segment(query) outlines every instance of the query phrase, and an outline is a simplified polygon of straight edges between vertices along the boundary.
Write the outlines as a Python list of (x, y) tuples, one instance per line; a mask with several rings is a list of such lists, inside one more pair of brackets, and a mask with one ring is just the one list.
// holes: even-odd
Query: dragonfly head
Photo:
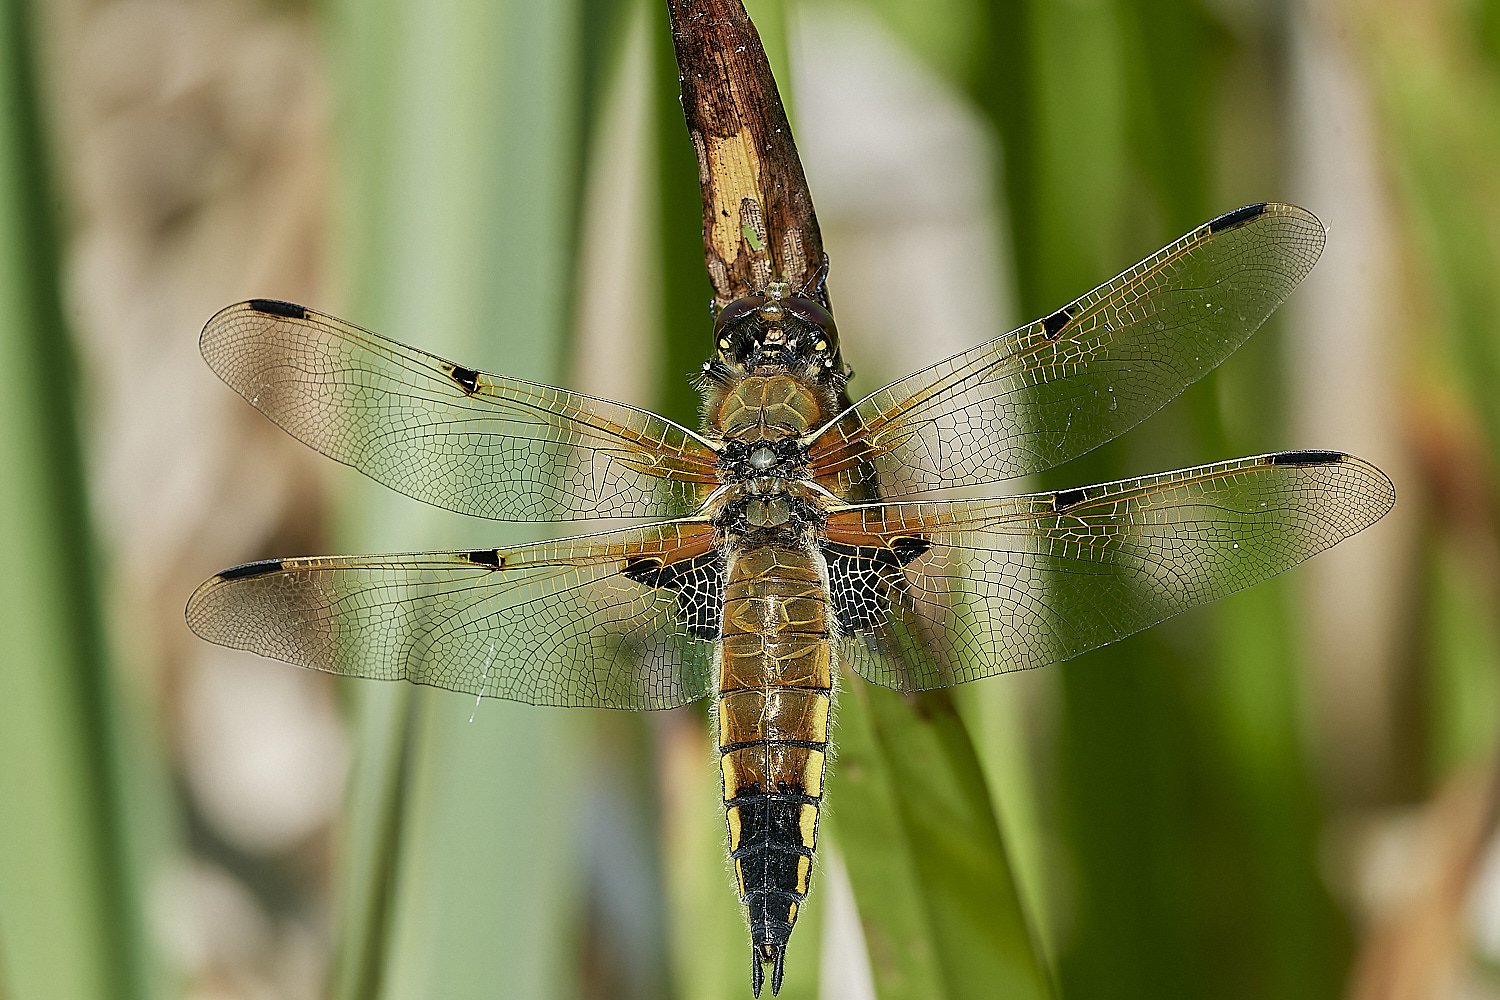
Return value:
[(811, 299), (789, 294), (787, 285), (773, 283), (764, 294), (748, 295), (735, 300), (718, 312), (715, 320), (714, 335), (718, 361), (743, 374), (766, 370), (786, 371), (813, 382), (824, 384), (843, 379), (846, 374), (839, 350), (837, 328), (831, 313), (819, 303)]

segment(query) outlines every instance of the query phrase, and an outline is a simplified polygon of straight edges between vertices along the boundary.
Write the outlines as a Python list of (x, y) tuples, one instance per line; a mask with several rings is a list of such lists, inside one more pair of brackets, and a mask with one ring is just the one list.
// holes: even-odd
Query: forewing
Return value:
[(1251, 205), (1215, 219), (1061, 310), (998, 339), (912, 375), (864, 398), (816, 437), (809, 452), (814, 473), (824, 485), (850, 500), (899, 497), (912, 492), (1000, 481), (1047, 469), (1093, 449), (1140, 422), (1221, 362), (1261, 325), (1313, 266), (1324, 245), (1324, 227), (1309, 212), (1286, 204)]
[(708, 694), (713, 643), (718, 631), (719, 565), (712, 526), (700, 521), (679, 521), (500, 550), (291, 559), (238, 566), (209, 579), (191, 597), (186, 614), (190, 628), (209, 641), (336, 674), (387, 680), (402, 679), (456, 691), (542, 705), (662, 710)]
[(449, 510), (500, 520), (524, 521), (616, 517), (671, 517), (690, 512), (717, 482), (715, 451), (685, 428), (639, 409), (559, 389), (467, 369), (304, 307), (270, 300), (253, 300), (224, 308), (207, 323), (201, 338), (202, 356), (221, 378), (290, 434), (319, 451), (402, 493)]
[(825, 550), (844, 655), (862, 677), (905, 691), (933, 688), (1066, 659), (1276, 575), (1372, 524), (1394, 506), (1394, 488), (1381, 471), (1359, 459), (1336, 452), (1292, 452), (1246, 459), (1076, 490), (991, 500), (867, 505), (845, 508), (830, 515)]

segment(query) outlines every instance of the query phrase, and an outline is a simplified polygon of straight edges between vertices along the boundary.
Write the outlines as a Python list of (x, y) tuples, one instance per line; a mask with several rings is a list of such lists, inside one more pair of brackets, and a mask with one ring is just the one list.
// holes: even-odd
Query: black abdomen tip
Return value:
[(251, 578), (281, 571), (284, 563), (280, 560), (263, 560), (232, 567), (217, 574), (218, 578), (225, 581)]
[(285, 301), (272, 299), (252, 299), (247, 303), (251, 308), (262, 313), (300, 320), (306, 318), (307, 310), (303, 306)]
[(1336, 464), (1342, 461), (1347, 456), (1343, 453), (1335, 451), (1315, 450), (1306, 450), (1278, 453), (1267, 456), (1265, 464), (1272, 465), (1303, 466)]
[(1267, 203), (1256, 203), (1226, 213), (1210, 221), (1209, 226), (1211, 233), (1218, 233), (1251, 220), (1264, 213)]

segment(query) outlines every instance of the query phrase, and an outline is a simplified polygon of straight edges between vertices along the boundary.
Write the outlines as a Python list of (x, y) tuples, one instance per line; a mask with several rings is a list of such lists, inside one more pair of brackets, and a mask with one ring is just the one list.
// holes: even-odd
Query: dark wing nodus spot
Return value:
[(1249, 221), (1263, 214), (1267, 203), (1256, 203), (1226, 213), (1210, 221), (1208, 225), (1211, 233), (1215, 234)]
[(283, 560), (263, 560), (229, 568), (217, 574), (218, 578), (224, 581), (251, 578), (281, 571), (283, 567)]
[(248, 304), (253, 309), (262, 313), (300, 320), (305, 319), (307, 314), (307, 309), (300, 305), (280, 300), (270, 299), (251, 299)]
[(690, 559), (668, 564), (654, 558), (629, 559), (621, 573), (629, 579), (648, 586), (677, 591), (678, 615), (693, 638), (713, 641), (720, 637), (722, 594), (720, 555), (717, 551), (710, 551)]
[(1303, 466), (1337, 464), (1347, 457), (1344, 453), (1335, 451), (1315, 450), (1306, 450), (1272, 454), (1266, 457), (1266, 465), (1277, 465)]
[(1085, 490), (1081, 488), (1061, 491), (1054, 494), (1053, 501), (1053, 510), (1061, 511), (1085, 499)]
[(497, 549), (477, 550), (467, 553), (467, 557), (471, 563), (497, 569), (503, 568), (504, 562)]
[(1062, 309), (1046, 317), (1042, 321), (1044, 327), (1046, 339), (1051, 340), (1056, 339), (1062, 330), (1072, 318), (1066, 309)]
[(455, 365), (451, 367), (450, 376), (466, 393), (471, 395), (477, 391), (479, 373), (475, 370), (469, 369)]

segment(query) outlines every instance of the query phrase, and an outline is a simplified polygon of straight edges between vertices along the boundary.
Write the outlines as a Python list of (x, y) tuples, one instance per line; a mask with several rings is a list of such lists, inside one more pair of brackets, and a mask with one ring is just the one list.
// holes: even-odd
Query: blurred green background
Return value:
[[(709, 348), (695, 162), (681, 122), (664, 5), (653, 0), (48, 0), (0, 0), (0, 887), (0, 998), (748, 997), (747, 941), (724, 862), (722, 817), (703, 707), (649, 715), (535, 709), (395, 686), (350, 684), (204, 645), (185, 631), (180, 611), (192, 586), (224, 566), (271, 555), (505, 545), (556, 527), (485, 524), (422, 508), (302, 449), (215, 380), (195, 352), (200, 324), (221, 305), (256, 294), (303, 301), (469, 365), (621, 399), (696, 423), (692, 374)], [(748, 0), (787, 100), (832, 261), (830, 288), (857, 394), (1051, 311), (1212, 216), (1256, 200), (1295, 201), (1330, 227), (1323, 261), (1273, 321), (1215, 373), (1123, 439), (1020, 488), (1068, 487), (1281, 448), (1346, 449), (1378, 464), (1395, 480), (1401, 505), (1377, 526), (1293, 573), (1066, 664), (917, 701), (846, 683), (816, 884), (789, 950), (784, 997), (1473, 998), (1500, 996), (1499, 575), (1495, 455), (1500, 446), (1500, 3), (1495, 0)]]

